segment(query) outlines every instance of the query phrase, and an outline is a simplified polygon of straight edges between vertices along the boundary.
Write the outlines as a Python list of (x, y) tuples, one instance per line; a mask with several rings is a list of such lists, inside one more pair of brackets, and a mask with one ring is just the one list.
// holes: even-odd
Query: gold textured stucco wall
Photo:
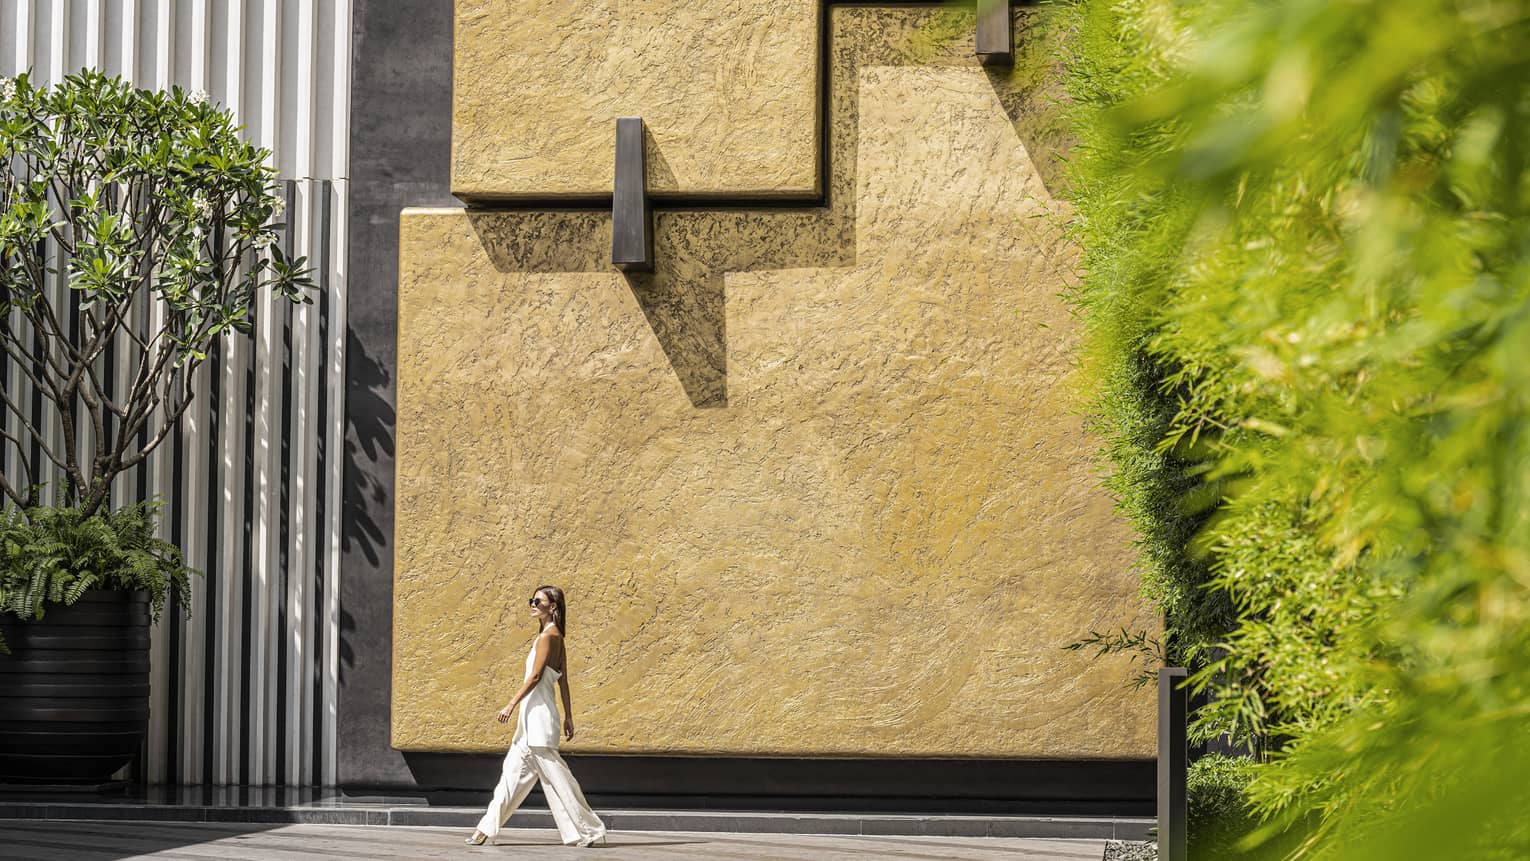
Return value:
[(614, 170), (615, 116), (643, 116), (650, 139), (648, 189), (655, 194), (810, 197), (818, 193), (819, 21), (816, 0), (456, 0), (452, 161), (452, 192), (474, 200), (611, 195)]
[(403, 750), (502, 751), (512, 731), (492, 718), (518, 685), (531, 634), (525, 599), (539, 582), (560, 584), (570, 595), (570, 661), (581, 752), (757, 755), (1150, 757), (1155, 731), (1151, 691), (1129, 688), (1127, 664), (1061, 649), (1089, 629), (1155, 626), (1129, 571), (1131, 535), (1098, 485), (1096, 444), (1083, 432), (1068, 382), (1078, 330), (1060, 296), (1076, 257), (1046, 216), (1052, 200), (1020, 129), (1034, 97), (1018, 74), (982, 70), (962, 42), (932, 48), (925, 36), (947, 11), (842, 7), (831, 13), (828, 207), (657, 213), (654, 274), (626, 277), (610, 269), (608, 213), (408, 210), (401, 219), (393, 745)]

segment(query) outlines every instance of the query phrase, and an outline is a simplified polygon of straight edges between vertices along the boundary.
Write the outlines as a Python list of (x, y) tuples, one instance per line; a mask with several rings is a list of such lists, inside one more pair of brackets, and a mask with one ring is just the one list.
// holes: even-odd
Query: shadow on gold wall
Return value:
[[(652, 273), (626, 274), (626, 281), (694, 407), (711, 408), (727, 406), (727, 351), (724, 274), (782, 269), (847, 267), (854, 265), (858, 113), (857, 73), (863, 65), (979, 66), (966, 41), (956, 40), (930, 45), (921, 39), (929, 10), (843, 10), (832, 17), (828, 95), (828, 189), (825, 206), (770, 208), (667, 208), (659, 201), (654, 224), (655, 269)], [(469, 209), (469, 218), (493, 264), (501, 272), (609, 272), (610, 216), (606, 211), (518, 211)], [(1046, 183), (1055, 182), (1057, 158), (1065, 141), (1056, 123), (1037, 124), (1036, 117), (1050, 118), (1055, 76), (1037, 73), (1037, 63), (1053, 64), (1034, 47), (1022, 52), (1019, 68), (981, 67)], [(650, 184), (671, 187), (675, 180), (650, 130), (645, 129), (645, 147)], [(1037, 10), (1018, 9), (1015, 24), (1021, 42)], [(971, 26), (970, 11), (945, 11), (956, 29)]]

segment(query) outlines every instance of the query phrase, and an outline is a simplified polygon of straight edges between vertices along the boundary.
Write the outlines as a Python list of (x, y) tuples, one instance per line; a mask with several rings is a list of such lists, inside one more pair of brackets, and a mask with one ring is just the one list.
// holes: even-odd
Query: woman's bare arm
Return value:
[(559, 679), (559, 684), (562, 702), (564, 718), (564, 730), (567, 738), (572, 739), (574, 732), (572, 716), (572, 709), (570, 688), (568, 679), (567, 660), (565, 655), (565, 668)]

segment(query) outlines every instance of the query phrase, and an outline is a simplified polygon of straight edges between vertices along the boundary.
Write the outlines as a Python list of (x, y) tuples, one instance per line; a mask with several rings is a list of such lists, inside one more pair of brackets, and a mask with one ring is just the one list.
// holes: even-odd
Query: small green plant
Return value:
[(1136, 670), (1132, 683), (1134, 687), (1144, 687), (1155, 682), (1157, 678), (1157, 668), (1168, 664), (1161, 639), (1150, 636), (1146, 631), (1131, 632), (1123, 628), (1118, 632), (1101, 632), (1091, 630), (1087, 636), (1064, 646), (1064, 650), (1077, 651), (1085, 649), (1095, 649), (1094, 658), (1110, 654), (1123, 654), (1130, 655)]
[[(175, 593), (184, 608), (189, 605), (189, 578), (200, 573), (184, 565), (180, 549), (154, 536), (155, 514), (159, 501), (129, 505), (107, 513), (86, 516), (78, 507), (35, 507), (24, 511), (7, 505), (0, 513), (0, 612), (26, 620), (43, 619), (47, 604), (70, 605), (90, 588), (148, 592), (153, 616), (157, 620), (168, 596)], [(0, 654), (10, 651), (0, 635)]]
[(1235, 841), (1258, 826), (1258, 819), (1250, 810), (1247, 791), (1255, 761), (1247, 758), (1214, 754), (1200, 758), (1190, 765), (1187, 775), (1188, 848), (1192, 857), (1198, 859), (1219, 859), (1235, 856)]

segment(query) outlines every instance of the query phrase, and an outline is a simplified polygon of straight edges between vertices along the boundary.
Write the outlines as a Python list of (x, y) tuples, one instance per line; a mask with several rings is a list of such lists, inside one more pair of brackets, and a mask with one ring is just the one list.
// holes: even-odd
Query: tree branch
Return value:
[[(4, 473), (0, 471), (0, 491), (20, 508), (29, 508), (29, 498), (23, 496), (13, 487)], [(28, 471), (32, 487), (36, 486), (35, 476), (31, 472), (29, 467)], [(10, 434), (0, 434), (9, 439)], [(27, 463), (23, 457), (22, 463)]]
[[(29, 459), (22, 457), (17, 457), (25, 472), (30, 484), (37, 484), (37, 477), (35, 468)], [(5, 430), (0, 422), (0, 437), (15, 445), (19, 456), (23, 451), (23, 444), (22, 440)]]
[(193, 400), (192, 395), (188, 394), (181, 402), (166, 412), (166, 418), (164, 422), (147, 444), (139, 452), (122, 462), (124, 469), (130, 468), (143, 461), (152, 450), (157, 447), (178, 424), (181, 418)]
[(26, 415), (12, 399), (4, 387), (0, 387), (0, 400), (17, 418), (42, 451), (56, 466), (67, 471), (67, 468), (48, 444), (46, 437), (28, 420)]
[(0, 315), (0, 348), (4, 349), (7, 355), (16, 363), (18, 371), (23, 374), (34, 387), (44, 390), (48, 387), (35, 375), (29, 366), (33, 364), (35, 359), (20, 336), (16, 334), (9, 324), (8, 315)]

